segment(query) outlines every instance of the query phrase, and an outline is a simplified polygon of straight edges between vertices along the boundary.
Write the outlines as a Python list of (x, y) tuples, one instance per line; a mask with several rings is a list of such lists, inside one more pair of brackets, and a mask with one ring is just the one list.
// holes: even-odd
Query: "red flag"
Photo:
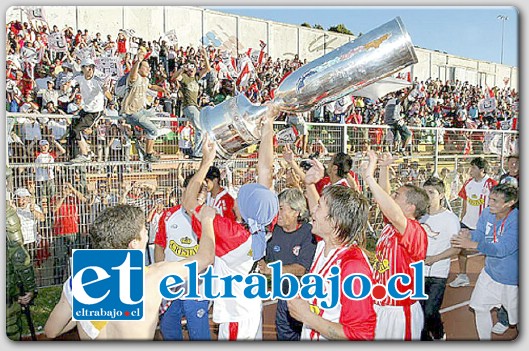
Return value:
[(236, 85), (239, 86), (240, 86), (244, 79), (245, 82), (249, 79), (244, 77), (246, 77), (249, 75), (250, 71), (248, 64), (247, 62), (244, 67), (240, 73), (236, 81)]
[(471, 153), (472, 149), (471, 141), (470, 140), (466, 140), (464, 151), (464, 155), (469, 155)]
[(492, 89), (486, 84), (486, 87), (488, 95), (490, 98), (494, 98), (495, 96), (495, 95)]

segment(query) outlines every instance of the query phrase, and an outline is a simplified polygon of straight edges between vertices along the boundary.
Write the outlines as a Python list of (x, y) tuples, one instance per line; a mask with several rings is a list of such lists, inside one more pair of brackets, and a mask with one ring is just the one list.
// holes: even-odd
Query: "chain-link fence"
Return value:
[[(17, 116), (8, 118), (8, 171), (7, 188), (9, 197), (16, 206), (22, 221), (25, 243), (36, 267), (38, 287), (61, 284), (69, 273), (69, 258), (72, 249), (89, 246), (88, 232), (91, 223), (104, 208), (120, 203), (132, 204), (143, 208), (146, 214), (150, 243), (146, 256), (147, 263), (152, 262), (152, 247), (161, 211), (181, 202), (182, 181), (199, 167), (199, 160), (186, 160), (179, 153), (177, 132), (172, 140), (161, 138), (156, 147), (158, 152), (162, 152), (162, 160), (154, 163), (141, 162), (141, 138), (131, 138), (129, 143), (124, 140), (118, 148), (115, 134), (105, 135), (98, 144), (97, 133), (91, 139), (95, 155), (94, 162), (79, 164), (68, 164), (60, 148), (66, 148), (54, 140), (56, 136), (49, 128), (34, 139), (22, 138), (27, 121)], [(476, 157), (483, 157), (489, 161), (491, 177), (497, 178), (504, 172), (503, 165), (507, 156), (517, 152), (518, 133), (509, 131), (430, 128), (410, 128), (414, 137), (411, 143), (395, 162), (392, 168), (392, 184), (394, 188), (409, 182), (419, 185), (434, 173), (445, 181), (449, 205), (456, 214), (460, 213), (461, 203), (458, 193), (465, 180), (469, 178), (469, 162)], [(367, 150), (394, 151), (388, 126), (308, 123), (308, 153), (319, 153), (319, 158), (325, 162), (334, 152), (345, 151), (353, 156), (353, 170), (357, 173)], [(221, 171), (222, 183), (235, 197), (239, 186), (256, 180), (257, 157), (241, 157), (229, 160), (218, 160), (214, 163)], [(275, 164), (275, 188), (278, 192), (291, 184), (292, 178), (281, 156), (282, 145), (275, 148), (278, 154)], [(370, 235), (376, 237), (384, 225), (377, 207), (373, 202), (370, 217)], [(55, 158), (38, 158), (41, 146), (39, 140), (49, 140), (50, 153), (54, 153)], [(169, 130), (177, 129), (179, 120), (169, 121)], [(360, 185), (365, 195), (370, 199), (370, 193), (359, 178)], [(287, 127), (284, 122), (277, 122), (275, 126), (278, 131)], [(115, 129), (121, 122), (110, 120), (110, 128)], [(298, 162), (308, 155), (302, 152), (298, 156)], [(252, 155), (255, 147), (242, 155)]]

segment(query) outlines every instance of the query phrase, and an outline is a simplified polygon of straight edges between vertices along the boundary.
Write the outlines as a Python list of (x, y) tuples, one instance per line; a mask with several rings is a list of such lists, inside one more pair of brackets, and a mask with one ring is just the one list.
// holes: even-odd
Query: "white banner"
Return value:
[(21, 51), (21, 60), (24, 62), (35, 64), (39, 62), (39, 54), (35, 49), (28, 47), (23, 47)]
[(38, 7), (34, 6), (36, 7), (29, 7), (25, 8), (25, 11), (29, 21), (34, 20), (38, 20), (43, 22), (47, 22), (44, 10), (42, 7)]
[(120, 58), (115, 56), (109, 57), (103, 56), (95, 59), (94, 61), (98, 70), (102, 72), (103, 77), (113, 79), (111, 80), (117, 81), (119, 77), (123, 76), (123, 70)]
[(125, 36), (126, 36), (130, 38), (131, 37), (135, 36), (135, 30), (133, 29), (122, 29), (119, 31), (125, 34)]
[(497, 103), (495, 98), (486, 98), (488, 99), (483, 99), (478, 102), (478, 111), (481, 113), (486, 113), (495, 111), (497, 106)]
[(276, 136), (278, 145), (281, 145), (292, 144), (296, 141), (298, 133), (297, 132), (293, 127), (288, 127), (276, 133)]
[(95, 51), (93, 45), (89, 45), (91, 46), (86, 46), (77, 50), (76, 51), (76, 55), (82, 60), (89, 58), (95, 59)]
[(57, 32), (55, 33), (51, 33), (48, 37), (48, 47), (51, 51), (58, 52), (66, 52), (68, 49), (67, 43), (63, 33), (61, 32)]
[(167, 41), (169, 45), (177, 46), (178, 44), (178, 39), (175, 28), (163, 34), (162, 39)]

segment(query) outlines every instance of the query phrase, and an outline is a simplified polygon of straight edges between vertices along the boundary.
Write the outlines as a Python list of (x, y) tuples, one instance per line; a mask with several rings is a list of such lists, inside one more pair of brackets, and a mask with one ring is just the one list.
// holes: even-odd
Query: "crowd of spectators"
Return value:
[[(272, 58), (266, 52), (266, 45), (261, 41), (259, 49), (250, 49), (236, 57), (212, 45), (207, 45), (205, 51), (191, 46), (183, 47), (165, 37), (149, 40), (127, 35), (127, 31), (119, 31), (116, 37), (65, 26), (62, 30), (56, 24), (49, 28), (47, 24), (36, 25), (31, 22), (12, 21), (6, 25), (7, 88), (6, 95), (6, 108), (8, 112), (79, 115), (82, 97), (73, 77), (81, 73), (81, 63), (84, 58), (116, 57), (119, 67), (115, 67), (117, 73), (123, 75), (129, 73), (139, 47), (146, 47), (148, 60), (151, 70), (150, 83), (166, 88), (164, 92), (151, 92), (147, 107), (171, 117), (183, 117), (184, 92), (180, 81), (171, 79), (172, 73), (193, 64), (200, 79), (197, 103), (199, 109), (208, 105), (215, 105), (236, 94), (245, 94), (252, 102), (261, 103), (273, 99), (274, 91), (286, 76), (307, 62), (296, 55), (291, 59)], [(514, 89), (473, 85), (459, 80), (442, 81), (438, 78), (421, 81), (415, 78), (411, 87), (406, 89), (407, 97), (401, 112), (405, 125), (412, 127), (430, 127), (517, 130), (519, 94)], [(384, 107), (389, 100), (402, 92), (398, 91), (375, 100), (352, 95), (343, 97), (301, 117), (302, 122), (319, 122), (378, 125), (384, 125)], [(59, 139), (71, 122), (70, 118), (36, 117), (16, 119), (18, 126), (10, 136), (10, 141), (19, 141), (10, 151), (12, 156), (23, 157), (22, 161), (32, 161), (27, 144), (36, 143), (42, 138), (50, 141)], [(118, 123), (121, 98), (114, 94), (114, 98), (105, 101), (107, 119), (95, 127), (96, 131), (91, 136), (98, 145), (98, 161), (113, 159), (111, 151), (103, 152), (102, 141), (106, 139), (107, 149), (129, 151), (127, 138), (131, 136), (130, 128)], [(63, 53), (50, 50), (48, 38), (57, 31), (63, 33), (68, 48)], [(100, 72), (110, 90), (114, 91), (119, 76), (108, 76)], [(382, 134), (375, 129), (368, 133), (375, 145), (382, 143)], [(483, 141), (483, 133), (465, 137), (463, 132), (453, 138)], [(480, 107), (485, 98), (495, 98), (496, 109)], [(421, 132), (419, 136), (423, 142), (433, 142), (433, 132)], [(183, 128), (176, 122), (167, 123), (177, 137)], [(206, 65), (206, 59), (212, 69), (205, 75), (199, 74)], [(292, 117), (283, 112), (277, 120), (287, 120)], [(449, 134), (444, 134), (443, 142), (452, 141)], [(194, 133), (187, 128), (182, 139)], [(308, 151), (306, 137), (302, 150)], [(187, 148), (193, 145), (183, 142)], [(392, 142), (389, 135), (385, 140)], [(128, 159), (124, 154), (121, 160)]]

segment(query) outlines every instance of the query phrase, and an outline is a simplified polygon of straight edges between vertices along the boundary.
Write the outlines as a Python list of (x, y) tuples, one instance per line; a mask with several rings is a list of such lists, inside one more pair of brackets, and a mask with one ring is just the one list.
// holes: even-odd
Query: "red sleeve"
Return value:
[[(343, 328), (344, 333), (349, 340), (373, 340), (374, 338), (376, 323), (376, 314), (373, 307), (374, 303), (371, 296), (361, 300), (352, 300), (346, 297), (344, 293), (340, 297), (340, 302), (342, 306), (339, 321)], [(372, 274), (367, 262), (360, 251), (356, 248), (349, 258), (342, 262), (341, 269), (341, 282), (348, 276), (354, 274), (363, 274), (371, 278)], [(361, 290), (361, 284), (357, 278), (353, 285), (353, 292), (358, 295)]]
[[(215, 236), (215, 254), (220, 257), (240, 246), (242, 244), (247, 241), (250, 235), (249, 231), (245, 229), (242, 225), (228, 218), (216, 215), (213, 223)], [(201, 222), (193, 214), (192, 219), (192, 229), (200, 240), (202, 232)], [(201, 205), (196, 210), (196, 212), (200, 212)]]
[(321, 196), (324, 186), (330, 183), (330, 178), (327, 176), (323, 178), (315, 184), (316, 190), (317, 190), (319, 195)]
[(224, 205), (223, 211), (224, 217), (225, 217), (229, 218), (236, 222), (236, 216), (234, 210), (235, 201), (231, 195), (227, 194), (226, 193), (223, 197), (224, 202), (225, 206)]
[(462, 198), (463, 200), (467, 200), (466, 187), (468, 183), (473, 179), (471, 178), (466, 181), (460, 190), (458, 194), (458, 196)]
[(174, 213), (173, 208), (164, 211), (161, 217), (160, 218), (158, 225), (158, 230), (157, 230), (154, 242), (155, 244), (165, 248), (167, 244), (167, 237), (165, 221), (169, 217)]
[(419, 222), (411, 219), (407, 219), (407, 223), (405, 232), (400, 237), (399, 241), (399, 245), (403, 246), (405, 250), (409, 253), (413, 260), (418, 261), (425, 260), (428, 243), (427, 235), (425, 231)]
[(497, 185), (498, 185), (498, 182), (492, 178), (489, 178), (487, 181), (488, 184), (485, 185), (487, 186), (489, 190), (491, 189)]
[(362, 187), (361, 187), (357, 173), (356, 173), (353, 171), (348, 172), (350, 173), (354, 180), (360, 192), (362, 192)]

